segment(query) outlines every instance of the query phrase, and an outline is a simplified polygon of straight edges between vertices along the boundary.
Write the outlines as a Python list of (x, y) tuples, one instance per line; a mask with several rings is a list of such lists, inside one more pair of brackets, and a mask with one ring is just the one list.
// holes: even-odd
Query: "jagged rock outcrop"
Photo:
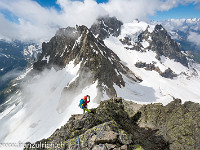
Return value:
[(182, 47), (176, 42), (174, 41), (162, 25), (156, 25), (153, 31), (152, 32), (149, 25), (146, 29), (146, 30), (139, 34), (138, 39), (136, 42), (131, 40), (131, 38), (127, 37), (125, 37), (122, 39), (119, 40), (124, 44), (126, 49), (135, 50), (143, 52), (147, 50), (151, 50), (156, 52), (157, 56), (156, 56), (158, 60), (160, 60), (160, 56), (164, 56), (170, 58), (168, 59), (173, 59), (178, 62), (179, 62), (185, 66), (188, 67), (188, 62), (185, 54), (184, 54), (180, 51), (183, 51)]
[(141, 116), (137, 124), (141, 127), (150, 128), (154, 130), (157, 130), (157, 134), (159, 135), (163, 135), (164, 139), (170, 142), (169, 148), (172, 150), (176, 149), (185, 150), (191, 149), (194, 150), (199, 150), (200, 148), (200, 127), (199, 123), (200, 119), (200, 105), (196, 103), (190, 102), (186, 102), (182, 105), (180, 99), (176, 99), (164, 107), (162, 104), (155, 104), (145, 105), (141, 110), (140, 108), (141, 114)]
[(163, 76), (162, 77), (173, 79), (175, 77), (177, 77), (177, 73), (176, 75), (170, 68), (167, 69), (159, 75)]
[(195, 150), (200, 150), (200, 123), (199, 125), (200, 117), (200, 105), (192, 102), (186, 102), (182, 105), (180, 99), (176, 99), (165, 106), (159, 103), (144, 105), (137, 104), (133, 102), (124, 100), (120, 98), (112, 98), (112, 99), (101, 102), (99, 107), (95, 109), (92, 109), (92, 113), (84, 115), (73, 115), (65, 125), (58, 129), (49, 138), (36, 142), (41, 144), (41, 142), (50, 144), (63, 143), (63, 147), (61, 149), (65, 150), (72, 149), (78, 149), (78, 137), (80, 144), (82, 150), (102, 150), (106, 149), (121, 150), (133, 150), (138, 148), (146, 150), (154, 149), (159, 150), (172, 150), (177, 149), (186, 150), (190, 149)]
[(146, 70), (153, 71), (153, 70), (159, 73), (160, 75), (162, 73), (160, 69), (158, 68), (160, 67), (156, 67), (155, 64), (150, 64), (152, 63), (148, 64), (144, 62), (138, 62), (134, 65), (139, 68), (144, 68)]
[(152, 63), (148, 64), (144, 62), (138, 62), (134, 65), (139, 68), (144, 68), (144, 69), (149, 71), (153, 71), (153, 70), (159, 73), (162, 77), (167, 78), (174, 79), (172, 78), (177, 77), (177, 73), (176, 75), (170, 68), (167, 69), (163, 72), (161, 71), (159, 67), (155, 66), (155, 64), (150, 64)]
[(114, 17), (105, 16), (103, 17), (98, 18), (96, 22), (91, 26), (90, 30), (94, 35), (103, 40), (106, 38), (107, 38), (111, 35), (117, 37), (120, 35), (121, 31), (121, 26), (124, 24), (120, 21), (116, 19), (118, 18)]
[(41, 142), (50, 144), (63, 143), (63, 147), (60, 149), (69, 149), (73, 150), (78, 149), (78, 139), (79, 137), (80, 146), (82, 150), (102, 150), (107, 149), (112, 150), (110, 149), (117, 150), (133, 150), (139, 148), (143, 149), (147, 149), (168, 150), (168, 143), (164, 140), (162, 136), (156, 135), (156, 131), (149, 129), (140, 128), (137, 124), (138, 119), (139, 119), (141, 114), (136, 111), (134, 115), (130, 117), (128, 113), (125, 110), (124, 104), (122, 98), (113, 98), (106, 101), (102, 101), (99, 107), (91, 111), (94, 113), (90, 113), (85, 115), (74, 115), (69, 119), (68, 123), (63, 126), (59, 129), (54, 132), (50, 138), (41, 140), (36, 143), (40, 143)]
[[(34, 69), (41, 70), (46, 67), (50, 67), (55, 66), (61, 69), (65, 67), (68, 63), (72, 61), (75, 65), (80, 64), (79, 75), (76, 80), (67, 86), (65, 90), (73, 89), (79, 86), (85, 86), (85, 84), (80, 84), (80, 82), (87, 79), (89, 85), (93, 83), (93, 82), (98, 80), (99, 91), (105, 90), (108, 96), (113, 96), (116, 92), (113, 86), (115, 84), (121, 87), (125, 86), (125, 83), (122, 77), (122, 73), (123, 74), (130, 78), (134, 81), (137, 82), (143, 81), (138, 77), (127, 67), (121, 63), (119, 58), (113, 51), (106, 47), (103, 41), (99, 39), (94, 37), (90, 30), (85, 26), (78, 26), (75, 28), (70, 28), (72, 27), (65, 28), (58, 30), (55, 36), (47, 43), (43, 43), (42, 48), (42, 53), (38, 61), (34, 65)], [(81, 87), (79, 88), (85, 88)]]
[(139, 35), (138, 40), (140, 44), (143, 41), (147, 41), (149, 42), (149, 46), (148, 46), (144, 49), (149, 49), (154, 51), (157, 53), (157, 57), (159, 60), (161, 55), (162, 57), (162, 55), (171, 59), (173, 59), (178, 62), (182, 63), (184, 66), (188, 66), (188, 62), (186, 56), (181, 52), (182, 50), (182, 48), (175, 42), (164, 28), (162, 25), (156, 25), (153, 32), (152, 33), (148, 32), (148, 28), (141, 34)]

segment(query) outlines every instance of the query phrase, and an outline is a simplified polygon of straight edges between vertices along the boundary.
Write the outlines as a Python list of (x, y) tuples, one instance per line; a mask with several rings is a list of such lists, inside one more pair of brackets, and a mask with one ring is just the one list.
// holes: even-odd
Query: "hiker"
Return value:
[[(84, 98), (80, 100), (80, 102), (79, 107), (83, 109), (83, 114), (85, 114), (85, 111), (89, 112), (90, 114), (91, 110), (87, 109), (87, 103), (91, 102), (90, 101), (90, 97), (91, 96), (87, 95), (85, 96), (84, 97)], [(89, 99), (88, 101), (86, 100)]]

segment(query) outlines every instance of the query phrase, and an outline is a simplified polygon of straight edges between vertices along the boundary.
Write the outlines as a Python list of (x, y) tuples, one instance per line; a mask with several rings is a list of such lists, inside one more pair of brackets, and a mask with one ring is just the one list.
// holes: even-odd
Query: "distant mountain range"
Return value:
[(32, 43), (30, 42), (14, 41), (8, 42), (10, 41), (0, 40), (0, 103), (4, 100), (4, 96), (2, 92), (4, 92), (2, 90), (6, 88), (11, 80), (19, 76), (27, 65), (32, 62), (37, 60), (38, 54), (39, 53), (41, 52), (41, 47), (37, 44)]

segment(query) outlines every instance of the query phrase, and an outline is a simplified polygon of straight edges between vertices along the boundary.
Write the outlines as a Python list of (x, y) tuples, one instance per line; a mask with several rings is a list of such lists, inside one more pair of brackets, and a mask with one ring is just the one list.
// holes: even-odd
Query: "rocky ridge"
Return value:
[(60, 148), (64, 150), (77, 149), (80, 145), (81, 149), (102, 150), (106, 149), (121, 150), (136, 150), (142, 149), (146, 150), (153, 149), (159, 150), (178, 149), (184, 150), (189, 149), (198, 150), (200, 147), (200, 140), (199, 136), (200, 132), (200, 125), (198, 124), (200, 116), (200, 105), (192, 102), (186, 102), (181, 105), (181, 100), (177, 99), (165, 106), (159, 103), (144, 105), (137, 104), (130, 101), (126, 101), (121, 98), (116, 98), (116, 97), (109, 100), (103, 101), (100, 103), (99, 107), (92, 109), (92, 113), (84, 115), (73, 115), (65, 125), (55, 131), (49, 138), (36, 142), (37, 143), (43, 143), (54, 144), (62, 142), (64, 147)]

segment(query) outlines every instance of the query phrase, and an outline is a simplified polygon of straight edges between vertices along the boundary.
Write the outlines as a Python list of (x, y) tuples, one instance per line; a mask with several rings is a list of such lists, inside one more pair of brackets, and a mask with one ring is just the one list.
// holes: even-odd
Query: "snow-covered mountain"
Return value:
[(156, 24), (161, 24), (165, 27), (172, 37), (174, 39), (181, 44), (181, 46), (185, 49), (183, 50), (190, 51), (195, 51), (199, 52), (200, 48), (200, 44), (198, 38), (199, 40), (200, 34), (200, 19), (194, 18), (192, 19), (172, 19), (161, 21), (154, 21), (151, 23)]
[(71, 114), (82, 113), (82, 109), (78, 108), (79, 100), (85, 95), (91, 95), (92, 101), (89, 105), (90, 108), (98, 105), (99, 101), (104, 100), (117, 94), (120, 97), (140, 103), (150, 103), (159, 102), (166, 104), (176, 98), (180, 98), (183, 102), (191, 100), (195, 102), (199, 102), (200, 96), (199, 92), (200, 84), (200, 65), (187, 58), (180, 45), (174, 41), (162, 25), (151, 25), (137, 20), (130, 23), (123, 23), (115, 18), (106, 18), (99, 18), (90, 29), (85, 26), (78, 26), (59, 29), (54, 37), (48, 42), (42, 44), (42, 53), (37, 62), (22, 75), (15, 80), (20, 81), (22, 79), (21, 88), (0, 107), (4, 110), (0, 113), (0, 140), (2, 143), (7, 142), (34, 142), (43, 138), (48, 137), (59, 127), (66, 123)]
[(33, 62), (37, 60), (38, 59), (38, 55), (41, 53), (42, 49), (41, 44), (36, 44), (32, 43), (34, 44), (30, 44), (24, 47), (23, 52), (24, 57), (30, 61), (34, 61)]
[(28, 64), (37, 60), (37, 57), (40, 52), (41, 54), (41, 44), (37, 44), (30, 42), (14, 41), (10, 41), (0, 40), (0, 104), (5, 100), (6, 94), (7, 93), (5, 89), (9, 86), (10, 81), (11, 81), (15, 78), (21, 74), (25, 67), (27, 67)]

